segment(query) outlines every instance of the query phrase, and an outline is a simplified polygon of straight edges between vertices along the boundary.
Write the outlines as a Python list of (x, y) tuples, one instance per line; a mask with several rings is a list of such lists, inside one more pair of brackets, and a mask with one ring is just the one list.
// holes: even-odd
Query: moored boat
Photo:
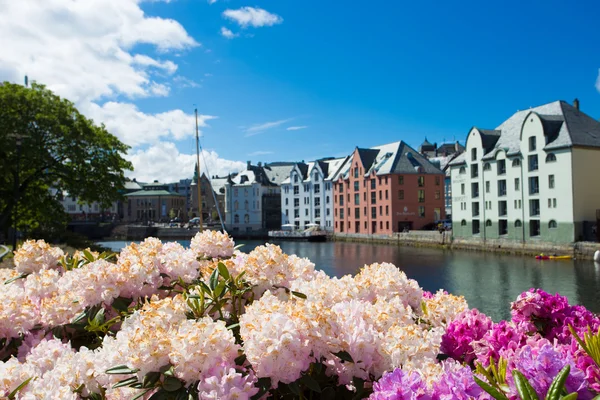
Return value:
[(541, 254), (534, 257), (538, 260), (570, 260), (574, 258), (573, 256), (567, 255), (558, 256), (554, 255), (547, 255)]

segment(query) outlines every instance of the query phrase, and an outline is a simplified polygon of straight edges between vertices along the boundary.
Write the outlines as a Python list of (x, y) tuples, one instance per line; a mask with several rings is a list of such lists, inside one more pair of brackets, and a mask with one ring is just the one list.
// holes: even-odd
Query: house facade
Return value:
[(168, 222), (171, 218), (171, 209), (177, 215), (185, 215), (186, 209), (186, 196), (175, 192), (169, 192), (167, 184), (163, 184), (156, 181), (155, 182), (141, 185), (143, 189), (125, 194), (126, 199), (125, 212), (124, 218), (126, 222), (149, 223), (147, 222)]
[(472, 128), (467, 137), (466, 152), (451, 163), (451, 175), (453, 190), (453, 233), (455, 237), (487, 239), (504, 239), (523, 242), (536, 241), (567, 243), (591, 238), (597, 211), (600, 207), (600, 186), (596, 184), (596, 168), (591, 166), (600, 165), (600, 123), (579, 110), (578, 102), (573, 106), (561, 100), (545, 105), (516, 113), (494, 130)]
[(334, 183), (334, 231), (341, 233), (384, 234), (422, 228), (444, 218), (444, 173), (430, 162), (425, 157), (405, 143), (401, 141), (367, 149), (356, 148)]
[(306, 163), (302, 162), (294, 164), (288, 177), (282, 182), (281, 193), (282, 215), (282, 225), (291, 224), (302, 230), (315, 225), (325, 230), (333, 230), (334, 223), (333, 212), (333, 183), (347, 161), (349, 157), (342, 158), (328, 158)]
[(281, 163), (252, 165), (249, 161), (246, 169), (233, 177), (229, 177), (224, 186), (225, 190), (225, 214), (227, 229), (233, 232), (247, 232), (277, 229), (281, 227), (282, 214), (281, 205), (281, 184), (292, 168), (295, 163)]

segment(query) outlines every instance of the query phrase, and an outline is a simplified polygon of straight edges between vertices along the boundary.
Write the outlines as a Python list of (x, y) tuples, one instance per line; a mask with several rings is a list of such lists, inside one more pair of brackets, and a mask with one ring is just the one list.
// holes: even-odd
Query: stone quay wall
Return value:
[(600, 243), (590, 242), (579, 242), (559, 244), (550, 242), (534, 241), (522, 242), (503, 239), (488, 239), (484, 241), (476, 238), (454, 238), (451, 231), (445, 231), (441, 233), (437, 231), (411, 231), (400, 233), (394, 233), (390, 235), (375, 234), (336, 233), (331, 236), (331, 240), (342, 241), (389, 244), (393, 244), (401, 246), (429, 247), (462, 250), (481, 251), (488, 251), (527, 256), (534, 256), (542, 253), (548, 255), (569, 255), (579, 259), (585, 259), (592, 260), (596, 250), (600, 250)]

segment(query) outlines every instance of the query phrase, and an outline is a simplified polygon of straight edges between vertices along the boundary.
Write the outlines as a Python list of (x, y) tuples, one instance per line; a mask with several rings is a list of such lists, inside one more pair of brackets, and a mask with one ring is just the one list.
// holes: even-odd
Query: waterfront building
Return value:
[(83, 203), (75, 196), (71, 196), (68, 192), (54, 189), (50, 191), (60, 203), (71, 221), (83, 222), (84, 221), (111, 221), (119, 219), (119, 202), (116, 201), (112, 203), (110, 207), (102, 207), (99, 202)]
[(225, 190), (225, 212), (227, 229), (233, 232), (247, 232), (280, 229), (282, 217), (280, 192), (282, 183), (289, 175), (295, 163), (289, 163), (281, 162), (262, 165), (263, 164), (253, 165), (248, 161), (246, 169), (235, 176), (228, 177), (227, 181), (224, 186)]
[(176, 182), (172, 182), (167, 184), (167, 190), (170, 192), (177, 193), (181, 195), (185, 196), (186, 200), (185, 209), (186, 210), (185, 215), (182, 216), (182, 220), (186, 221), (188, 218), (189, 211), (192, 207), (192, 179), (186, 178), (188, 179), (181, 179)]
[(429, 226), (433, 228), (434, 222), (444, 218), (444, 173), (421, 154), (404, 142), (401, 141), (366, 149), (357, 147), (334, 183), (334, 232), (361, 233), (365, 234), (402, 232), (406, 229), (420, 229)]
[(433, 146), (433, 151), (430, 151), (430, 147), (426, 147), (427, 139), (425, 139), (425, 143), (420, 146), (421, 154), (426, 155), (430, 161), (443, 171), (445, 175), (444, 182), (444, 188), (445, 210), (446, 218), (451, 218), (452, 210), (452, 188), (450, 172), (450, 162), (464, 152), (465, 148), (457, 141), (454, 143), (445, 143), (438, 147), (436, 143)]
[(459, 238), (502, 239), (526, 242), (537, 241), (569, 243), (579, 240), (591, 239), (596, 220), (597, 211), (600, 207), (600, 186), (596, 184), (598, 166), (600, 162), (600, 123), (579, 110), (579, 103), (576, 99), (573, 105), (558, 101), (516, 113), (496, 128), (491, 130), (474, 127), (467, 133), (466, 152), (450, 163), (453, 192), (453, 235)]
[(306, 163), (302, 162), (294, 164), (288, 176), (282, 183), (281, 193), (282, 213), (282, 224), (292, 224), (297, 228), (307, 228), (313, 226), (318, 226), (326, 230), (333, 230), (333, 183), (349, 158), (348, 156), (341, 158), (326, 158)]
[(126, 207), (124, 218), (126, 222), (138, 222), (145, 223), (150, 221), (155, 222), (166, 222), (170, 220), (171, 209), (176, 217), (183, 218), (186, 211), (186, 196), (175, 192), (168, 191), (168, 185), (154, 181), (153, 183), (143, 184), (141, 190), (136, 191), (125, 194), (126, 200)]

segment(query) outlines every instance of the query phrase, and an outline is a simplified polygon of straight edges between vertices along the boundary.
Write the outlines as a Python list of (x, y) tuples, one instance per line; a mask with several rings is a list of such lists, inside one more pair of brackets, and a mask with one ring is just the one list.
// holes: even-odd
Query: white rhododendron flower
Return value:
[(64, 256), (64, 252), (60, 248), (51, 246), (43, 240), (28, 240), (20, 246), (14, 254), (14, 262), (16, 271), (23, 273), (31, 273), (36, 272), (42, 269), (54, 269), (58, 267), (58, 261)]
[(191, 241), (191, 249), (197, 256), (213, 258), (226, 258), (231, 257), (234, 251), (234, 243), (227, 233), (222, 233), (217, 231), (205, 230), (204, 231), (195, 235)]

